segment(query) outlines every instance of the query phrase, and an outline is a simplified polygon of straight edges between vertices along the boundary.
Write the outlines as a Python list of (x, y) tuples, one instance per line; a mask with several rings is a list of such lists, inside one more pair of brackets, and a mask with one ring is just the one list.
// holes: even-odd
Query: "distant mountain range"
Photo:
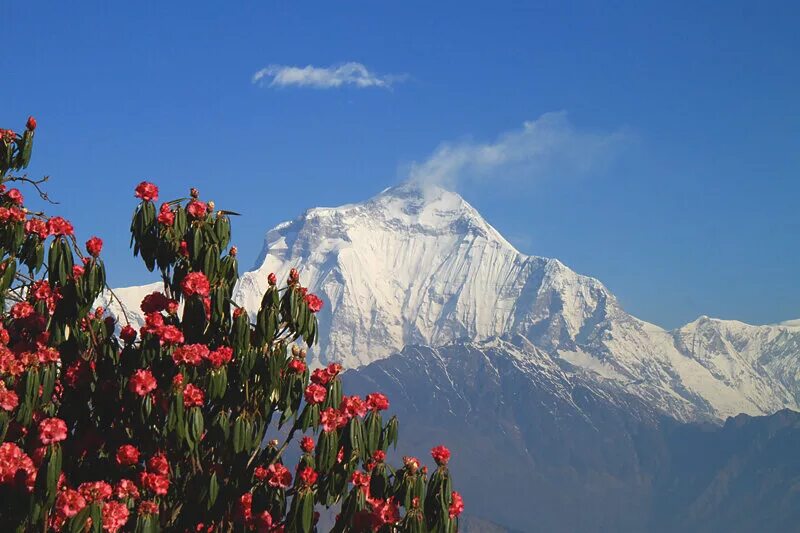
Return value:
[[(316, 208), (269, 231), (256, 269), (243, 275), (233, 297), (252, 314), (257, 310), (271, 271), (284, 278), (292, 267), (300, 268), (302, 282), (324, 298), (319, 349), (311, 353), (315, 362), (341, 361), (349, 370), (345, 379), (360, 391), (385, 390), (411, 431), (403, 431), (405, 451), (422, 455), (433, 443), (448, 442), (454, 450), (453, 469), (473, 517), (465, 521), (465, 530), (480, 531), (791, 531), (798, 519), (796, 441), (799, 437), (797, 411), (800, 395), (800, 321), (760, 327), (704, 317), (671, 332), (627, 314), (601, 281), (575, 273), (557, 260), (521, 254), (456, 193), (409, 183), (388, 189), (366, 202), (334, 208)], [(158, 284), (117, 290), (133, 320), (140, 320), (138, 301)], [(757, 521), (780, 529), (754, 529)], [(724, 419), (741, 414), (769, 417)], [(109, 308), (120, 314), (119, 305), (108, 301)]]

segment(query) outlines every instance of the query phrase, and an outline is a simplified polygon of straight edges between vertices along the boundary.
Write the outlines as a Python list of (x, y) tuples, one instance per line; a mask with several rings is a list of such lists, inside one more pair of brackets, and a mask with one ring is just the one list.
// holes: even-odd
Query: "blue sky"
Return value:
[[(98, 234), (107, 241), (105, 256), (115, 285), (137, 284), (150, 279), (127, 248), (133, 186), (143, 178), (159, 183), (163, 197), (177, 197), (193, 184), (220, 206), (244, 213), (233, 228), (244, 266), (252, 266), (268, 228), (311, 207), (360, 201), (406, 177), (411, 169), (430, 169), (442, 154), (462, 154), (461, 163), (448, 166), (443, 181), (458, 190), (525, 253), (557, 257), (576, 270), (604, 280), (630, 312), (670, 328), (704, 314), (761, 323), (800, 317), (800, 249), (797, 245), (800, 154), (800, 32), (798, 3), (708, 2), (398, 2), (350, 1), (346, 2), (136, 2), (5, 2), (0, 5), (0, 31), (6, 44), (1, 57), (0, 126), (21, 128), (29, 113), (40, 119), (31, 175), (51, 174), (50, 194), (63, 203), (51, 210), (73, 219), (81, 235)], [(365, 66), (360, 86), (346, 80), (338, 87), (298, 86), (310, 74), (274, 68), (256, 84), (252, 76), (271, 65), (326, 68), (350, 62)], [(323, 85), (338, 77), (330, 70), (312, 72)], [(477, 157), (488, 150), (505, 154), (497, 160)]]

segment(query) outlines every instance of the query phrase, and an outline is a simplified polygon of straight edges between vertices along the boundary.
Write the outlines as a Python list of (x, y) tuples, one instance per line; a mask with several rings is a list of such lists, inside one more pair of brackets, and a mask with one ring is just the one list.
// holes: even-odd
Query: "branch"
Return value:
[(123, 303), (121, 300), (110, 287), (106, 283), (106, 289), (111, 295), (112, 299), (116, 300), (120, 307), (123, 315), (125, 319), (127, 325), (130, 325), (130, 323), (125, 305)]
[(48, 181), (50, 176), (46, 176), (38, 180), (29, 179), (26, 174), (25, 176), (9, 176), (3, 179), (6, 181), (12, 181), (25, 182), (31, 184), (37, 191), (41, 199), (55, 205), (60, 203), (53, 200), (49, 197), (48, 193), (41, 188), (40, 185)]

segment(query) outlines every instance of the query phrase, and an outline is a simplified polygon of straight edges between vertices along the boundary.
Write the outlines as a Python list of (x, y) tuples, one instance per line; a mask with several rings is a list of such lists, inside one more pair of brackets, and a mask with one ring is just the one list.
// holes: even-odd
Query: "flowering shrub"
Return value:
[[(140, 304), (146, 320), (138, 331), (131, 324), (119, 324), (93, 303), (106, 288), (101, 239), (93, 237), (85, 243), (86, 254), (77, 246), (73, 226), (65, 219), (27, 211), (21, 192), (8, 182), (29, 182), (45, 198), (36, 181), (10, 174), (28, 166), (36, 123), (31, 117), (22, 135), (0, 129), (0, 295), (5, 311), (0, 319), (0, 525), (3, 531), (245, 531), (305, 533), (315, 531), (320, 509), (338, 506), (333, 532), (455, 532), (464, 503), (452, 487), (447, 465), (451, 454), (443, 445), (431, 450), (436, 467), (432, 474), (415, 458), (405, 457), (397, 470), (386, 463), (387, 450), (398, 442), (398, 419), (382, 419), (390, 401), (378, 391), (364, 398), (343, 395), (339, 364), (310, 370), (305, 350), (318, 340), (317, 314), (324, 302), (301, 285), (299, 272), (293, 269), (281, 289), (274, 273), (267, 276), (268, 287), (252, 324), (248, 313), (230, 300), (239, 273), (235, 247), (230, 247), (230, 213), (216, 210), (213, 202), (203, 202), (194, 188), (189, 197), (156, 205), (160, 190), (146, 181), (134, 189), (139, 202), (131, 223), (132, 248), (150, 271), (159, 270), (164, 290), (146, 296)], [(297, 465), (284, 465), (284, 451), (296, 440), (302, 453)], [(271, 426), (283, 438), (264, 442)]]

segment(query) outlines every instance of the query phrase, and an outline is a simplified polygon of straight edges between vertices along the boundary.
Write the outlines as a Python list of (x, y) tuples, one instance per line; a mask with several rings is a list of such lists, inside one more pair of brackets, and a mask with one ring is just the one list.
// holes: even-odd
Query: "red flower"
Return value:
[(44, 445), (48, 445), (62, 441), (67, 438), (67, 426), (64, 420), (54, 417), (52, 418), (47, 418), (41, 421), (38, 426), (40, 442)]
[(325, 385), (330, 382), (331, 376), (326, 369), (315, 369), (311, 375), (311, 381), (316, 384)]
[(304, 297), (305, 301), (308, 306), (309, 310), (313, 313), (317, 313), (319, 311), (323, 308), (323, 301), (319, 297), (314, 294), (309, 293)]
[(377, 462), (380, 463), (384, 461), (386, 457), (386, 453), (382, 450), (376, 450), (372, 455), (372, 459)]
[(6, 193), (6, 197), (14, 203), (18, 205), (22, 205), (24, 198), (20, 191), (16, 188), (12, 188)]
[(154, 515), (158, 514), (159, 510), (158, 504), (151, 500), (144, 500), (139, 503), (138, 509), (138, 515)]
[(129, 479), (121, 479), (115, 487), (114, 492), (116, 498), (121, 499), (130, 498), (135, 499), (139, 499), (139, 490), (134, 482)]
[(300, 442), (300, 447), (304, 452), (309, 453), (313, 451), (315, 447), (314, 441), (311, 437), (307, 436), (303, 436)]
[(431, 455), (436, 463), (438, 465), (442, 466), (447, 464), (450, 458), (451, 454), (448, 448), (442, 445), (434, 447), (431, 451)]
[(167, 325), (169, 326), (164, 326), (158, 329), (157, 334), (159, 336), (162, 343), (171, 344), (179, 344), (184, 341), (184, 337), (182, 332), (178, 327), (171, 325)]
[(104, 481), (96, 481), (94, 482), (86, 482), (79, 485), (78, 490), (80, 493), (89, 503), (107, 500), (113, 495), (113, 490), (110, 484)]
[(341, 371), (342, 369), (342, 365), (338, 363), (330, 363), (327, 367), (325, 371), (329, 375), (331, 379), (335, 378)]
[(31, 218), (25, 222), (24, 229), (25, 233), (31, 235), (37, 235), (41, 239), (46, 239), (49, 235), (49, 231), (45, 222), (41, 219)]
[(197, 387), (192, 384), (187, 384), (184, 390), (184, 406), (188, 408), (196, 406), (202, 406), (204, 402), (204, 393), (201, 389)]
[(370, 482), (370, 474), (363, 472), (355, 471), (351, 478), (351, 482), (355, 485), (365, 489), (369, 486)]
[(33, 116), (29, 116), (26, 123), (26, 129), (30, 131), (34, 131), (35, 130), (37, 126), (37, 122), (35, 118)]
[(151, 457), (147, 462), (147, 469), (152, 473), (164, 476), (168, 476), (170, 470), (170, 466), (166, 456), (160, 453)]
[(168, 477), (164, 475), (160, 475), (152, 473), (141, 473), (141, 486), (157, 495), (165, 495), (167, 494), (170, 482)]
[(103, 246), (103, 241), (98, 237), (94, 236), (86, 242), (86, 247), (87, 251), (91, 256), (95, 257), (99, 256)]
[(139, 450), (134, 445), (126, 444), (119, 447), (116, 454), (116, 460), (119, 465), (124, 466), (128, 466), (136, 464), (138, 462), (140, 454)]
[(309, 486), (313, 485), (317, 480), (318, 476), (317, 472), (313, 469), (309, 467), (305, 467), (299, 474), (299, 478), (303, 483), (304, 485)]
[(181, 285), (183, 293), (186, 297), (190, 297), (196, 294), (204, 298), (209, 296), (210, 290), (210, 285), (206, 276), (201, 272), (193, 272), (186, 275), (186, 277), (182, 280)]
[(57, 516), (64, 518), (71, 518), (79, 513), (87, 504), (85, 499), (77, 490), (71, 489), (65, 489), (64, 491), (60, 492), (56, 500), (55, 505)]
[(267, 278), (269, 286), (275, 286), (277, 283), (277, 278), (275, 274), (274, 273), (270, 273)]
[(175, 218), (175, 213), (171, 209), (169, 204), (165, 203), (161, 205), (159, 214), (157, 218), (159, 223), (165, 226), (173, 226)]
[(367, 407), (364, 401), (358, 396), (354, 395), (349, 397), (345, 395), (342, 399), (340, 409), (348, 418), (359, 417), (363, 417), (367, 411)]
[(4, 382), (0, 381), (0, 407), (5, 411), (9, 412), (13, 411), (17, 407), (19, 403), (19, 399), (17, 394), (12, 390), (7, 390)]
[(195, 200), (192, 200), (187, 206), (186, 210), (189, 215), (194, 218), (199, 218), (205, 215), (208, 210), (207, 205), (203, 202)]
[(208, 347), (202, 344), (191, 344), (176, 348), (172, 356), (173, 360), (176, 365), (185, 364), (192, 366), (196, 366), (200, 365), (203, 359), (208, 357), (210, 353)]
[(462, 513), (464, 509), (464, 505), (463, 500), (461, 496), (458, 492), (454, 491), (451, 494), (451, 502), (448, 511), (451, 519), (458, 517)]
[(271, 487), (288, 488), (291, 484), (292, 477), (288, 468), (279, 463), (272, 463), (267, 470), (267, 482)]
[(120, 333), (120, 337), (125, 343), (130, 344), (134, 342), (136, 338), (137, 334), (136, 330), (130, 325), (127, 325), (122, 328)]
[(232, 348), (225, 346), (218, 348), (212, 352), (208, 353), (206, 356), (206, 358), (209, 362), (213, 368), (218, 368), (225, 364), (229, 363), (232, 359), (233, 355), (233, 351)]
[(51, 217), (47, 222), (47, 226), (49, 234), (53, 235), (74, 236), (74, 229), (72, 224), (65, 219), (59, 216)]
[(16, 444), (10, 442), (6, 442), (0, 445), (0, 484), (14, 483), (19, 480), (18, 474), (22, 470), (26, 490), (27, 489), (29, 493), (33, 490), (36, 478), (37, 470), (31, 458), (22, 451)]
[(389, 403), (388, 398), (384, 395), (380, 393), (372, 393), (367, 395), (366, 399), (367, 409), (374, 411), (378, 411), (385, 410), (389, 408)]
[(393, 498), (386, 500), (376, 500), (371, 502), (373, 509), (373, 515), (378, 523), (378, 527), (374, 530), (380, 529), (381, 526), (389, 524), (394, 524), (400, 520), (400, 517), (398, 505)]
[(305, 398), (308, 403), (313, 405), (322, 403), (325, 399), (327, 394), (326, 388), (322, 386), (315, 383), (310, 383), (305, 391)]
[(12, 306), (10, 311), (11, 315), (14, 319), (21, 319), (26, 318), (34, 313), (34, 309), (32, 305), (28, 302), (18, 302)]
[(293, 283), (299, 281), (299, 273), (297, 269), (295, 268), (291, 268), (289, 274), (289, 281)]
[(292, 358), (288, 364), (288, 368), (293, 372), (299, 374), (304, 373), (307, 367), (305, 362), (302, 359)]
[(338, 411), (331, 407), (321, 412), (321, 421), (324, 432), (330, 432), (342, 426), (342, 421), (347, 422), (347, 418)]
[(135, 197), (142, 199), (144, 201), (155, 201), (158, 199), (158, 195), (159, 191), (157, 186), (151, 183), (145, 181), (141, 181), (135, 189)]
[(267, 469), (262, 466), (259, 466), (254, 469), (254, 471), (253, 475), (256, 480), (262, 481), (266, 479), (268, 475), (268, 473)]
[(253, 521), (255, 526), (256, 531), (260, 533), (265, 533), (271, 531), (275, 531), (272, 528), (273, 521), (272, 517), (268, 511), (264, 510), (255, 517)]
[(104, 504), (102, 511), (102, 520), (103, 530), (111, 533), (115, 533), (123, 527), (129, 518), (129, 512), (127, 506), (123, 503), (111, 501)]
[(72, 269), (72, 274), (74, 279), (76, 280), (80, 278), (84, 273), (85, 271), (84, 267), (83, 267), (79, 265), (74, 265)]
[(145, 296), (142, 300), (140, 307), (145, 314), (158, 313), (165, 309), (169, 300), (164, 294), (158, 291), (152, 293)]
[(139, 369), (134, 372), (129, 382), (129, 389), (139, 396), (144, 396), (156, 389), (157, 385), (156, 381), (153, 375), (149, 370), (143, 369)]

